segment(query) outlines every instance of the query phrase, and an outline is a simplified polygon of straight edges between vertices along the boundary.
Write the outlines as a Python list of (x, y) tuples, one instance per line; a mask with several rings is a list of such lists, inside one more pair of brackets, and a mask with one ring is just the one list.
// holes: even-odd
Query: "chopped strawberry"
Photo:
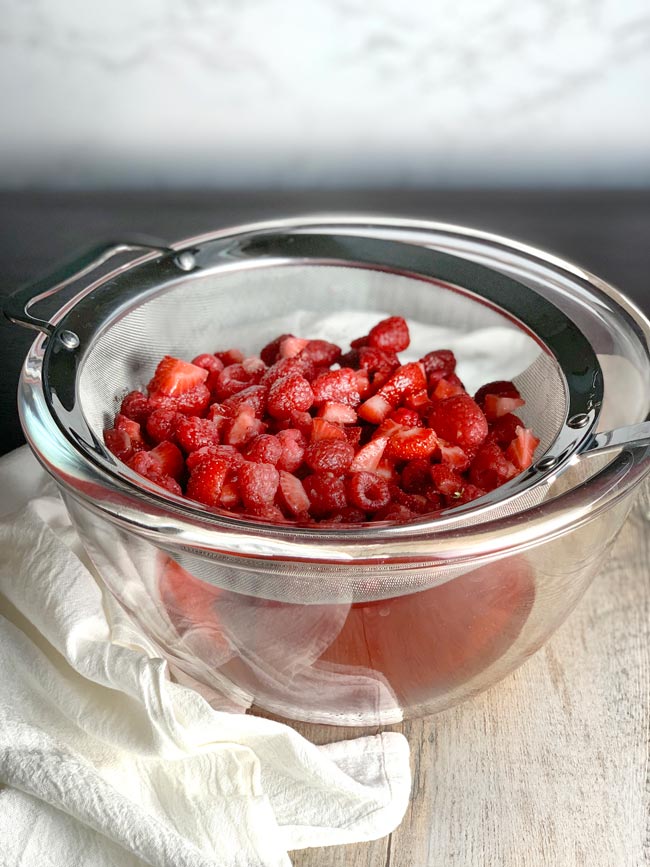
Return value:
[(358, 415), (363, 419), (373, 424), (379, 425), (386, 419), (393, 409), (393, 405), (384, 397), (379, 393), (374, 395), (364, 402), (358, 409)]
[(534, 436), (531, 430), (523, 427), (517, 427), (516, 432), (516, 438), (511, 442), (506, 451), (506, 457), (521, 471), (530, 467), (533, 461), (534, 453), (541, 440)]
[(244, 404), (235, 418), (225, 424), (223, 440), (227, 445), (241, 446), (247, 443), (254, 437), (264, 432), (265, 428), (265, 424), (260, 420), (255, 417), (254, 409), (248, 405)]
[(325, 372), (316, 377), (311, 383), (314, 402), (317, 406), (326, 402), (336, 402), (355, 407), (359, 404), (361, 398), (358, 389), (358, 379), (354, 370), (347, 368), (341, 368), (338, 370)]
[(399, 408), (390, 414), (389, 419), (406, 428), (423, 427), (424, 424), (419, 414), (416, 410), (407, 408)]
[(219, 506), (219, 501), (222, 489), (230, 468), (229, 462), (222, 457), (212, 456), (205, 459), (194, 469), (190, 476), (187, 487), (187, 496), (204, 504), (213, 507)]
[(127, 432), (123, 430), (113, 429), (108, 429), (103, 432), (104, 441), (110, 452), (120, 460), (127, 462), (133, 454), (133, 449), (130, 438)]
[(438, 438), (433, 430), (421, 428), (411, 428), (396, 433), (389, 439), (386, 451), (386, 457), (398, 460), (410, 460), (428, 457), (436, 451), (438, 443)]
[(328, 368), (339, 360), (341, 356), (341, 350), (339, 346), (324, 340), (317, 339), (313, 340), (309, 340), (301, 351), (300, 356), (303, 360), (309, 361), (315, 365), (321, 367)]
[(185, 464), (182, 453), (176, 445), (168, 441), (164, 441), (148, 452), (148, 456), (154, 459), (158, 467), (161, 474), (170, 476), (179, 482), (184, 472)]
[(443, 400), (449, 397), (465, 393), (464, 389), (460, 383), (460, 381), (455, 382), (451, 379), (439, 379), (431, 395), (432, 398), (436, 400)]
[(438, 445), (440, 453), (440, 459), (441, 463), (453, 469), (458, 472), (464, 472), (469, 468), (471, 461), (470, 455), (458, 446), (451, 445), (440, 439)]
[(305, 339), (292, 336), (286, 336), (281, 342), (279, 346), (279, 356), (282, 358), (294, 357), (300, 354), (302, 350), (306, 347), (309, 341)]
[(368, 345), (372, 347), (376, 347), (383, 350), (389, 350), (395, 352), (400, 352), (408, 348), (410, 341), (409, 329), (405, 320), (401, 317), (396, 316), (385, 319), (381, 321), (370, 330), (367, 340)]
[(521, 398), (488, 394), (484, 400), (484, 411), (488, 420), (493, 420), (505, 415), (510, 414), (515, 410), (524, 405), (525, 401)]
[(427, 354), (420, 360), (423, 364), (429, 387), (435, 386), (438, 381), (443, 378), (448, 378), (455, 372), (456, 366), (456, 360), (452, 351), (448, 350), (437, 350)]
[(428, 422), (431, 428), (436, 431), (439, 437), (452, 444), (457, 445), (466, 451), (473, 451), (481, 444), (488, 434), (488, 425), (484, 414), (480, 408), (469, 395), (461, 394), (434, 403), (428, 417)]
[(503, 484), (514, 476), (518, 471), (495, 443), (486, 442), (480, 448), (471, 464), (469, 476), (472, 483), (486, 491), (491, 491)]
[(384, 437), (377, 437), (361, 448), (357, 453), (350, 466), (350, 472), (372, 471), (376, 470), (388, 443), (388, 439)]
[(146, 449), (147, 445), (142, 435), (141, 425), (129, 418), (118, 413), (115, 419), (114, 425), (117, 430), (128, 434), (131, 446), (134, 451)]
[(341, 427), (323, 418), (317, 417), (313, 419), (311, 430), (311, 442), (328, 439), (341, 440), (345, 440), (346, 436)]
[(344, 404), (331, 401), (327, 401), (320, 406), (318, 413), (318, 417), (330, 422), (341, 424), (354, 424), (357, 420), (357, 414), (353, 407)]
[(414, 362), (400, 366), (381, 387), (378, 393), (394, 407), (397, 407), (404, 398), (427, 389), (427, 383), (422, 364)]
[(284, 471), (280, 471), (279, 489), (282, 502), (291, 513), (296, 516), (306, 513), (309, 509), (310, 501), (300, 479), (288, 472)]
[(148, 385), (148, 393), (158, 393), (174, 397), (184, 393), (204, 383), (208, 376), (208, 371), (191, 363), (169, 356), (165, 356), (158, 365), (152, 379)]

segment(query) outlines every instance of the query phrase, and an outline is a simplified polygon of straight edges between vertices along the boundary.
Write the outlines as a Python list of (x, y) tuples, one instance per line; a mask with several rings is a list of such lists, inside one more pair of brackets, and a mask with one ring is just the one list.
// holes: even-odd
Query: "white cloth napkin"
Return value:
[(217, 712), (195, 691), (170, 680), (167, 664), (97, 582), (54, 486), (25, 448), (0, 460), (0, 580), (0, 866), (11, 867), (134, 867), (147, 864), (163, 867), (284, 867), (291, 864), (287, 850), (368, 840), (386, 835), (400, 823), (407, 806), (410, 790), (408, 745), (402, 734), (388, 733), (316, 747), (285, 725), (248, 715)]

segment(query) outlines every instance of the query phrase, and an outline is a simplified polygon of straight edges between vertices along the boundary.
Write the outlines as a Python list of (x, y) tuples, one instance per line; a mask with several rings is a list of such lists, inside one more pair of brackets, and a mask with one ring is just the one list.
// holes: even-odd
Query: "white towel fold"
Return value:
[(408, 745), (402, 734), (388, 733), (316, 747), (287, 726), (249, 715), (214, 711), (200, 694), (171, 680), (167, 664), (95, 578), (55, 488), (25, 448), (0, 460), (0, 571), (0, 866), (8, 867), (140, 867), (143, 863), (165, 867), (274, 867), (290, 865), (288, 850), (369, 840), (384, 836), (399, 824), (407, 806), (410, 789)]

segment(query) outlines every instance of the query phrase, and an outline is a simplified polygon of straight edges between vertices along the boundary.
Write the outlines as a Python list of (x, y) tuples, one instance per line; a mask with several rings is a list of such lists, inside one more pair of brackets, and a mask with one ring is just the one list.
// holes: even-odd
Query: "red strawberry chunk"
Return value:
[(225, 351), (214, 352), (215, 356), (223, 363), (224, 367), (235, 364), (241, 363), (244, 359), (244, 353), (237, 349), (229, 349)]
[(263, 347), (260, 353), (260, 358), (269, 366), (274, 365), (280, 357), (280, 346), (285, 339), (294, 337), (288, 333), (279, 336)]
[(349, 368), (341, 368), (338, 370), (325, 372), (317, 376), (311, 383), (314, 402), (317, 406), (326, 402), (335, 402), (355, 407), (359, 404), (361, 398), (358, 389), (358, 380), (355, 371)]
[(428, 423), (438, 436), (452, 444), (457, 445), (466, 451), (474, 451), (485, 439), (488, 433), (488, 424), (484, 414), (480, 408), (469, 395), (462, 394), (434, 403), (428, 417)]
[(508, 413), (501, 416), (490, 423), (490, 429), (488, 439), (495, 442), (504, 448), (508, 446), (517, 435), (517, 427), (526, 427), (519, 417), (511, 413)]
[(504, 397), (520, 398), (521, 396), (515, 385), (510, 381), (493, 381), (479, 388), (473, 398), (479, 406), (483, 407), (486, 395), (492, 395)]
[(245, 388), (228, 398), (224, 400), (222, 406), (230, 410), (233, 415), (237, 414), (243, 404), (247, 404), (254, 408), (257, 417), (262, 418), (264, 414), (268, 392), (268, 388), (263, 385), (254, 385)]
[(531, 430), (523, 427), (518, 427), (516, 431), (516, 437), (507, 448), (506, 452), (506, 456), (520, 471), (528, 468), (532, 465), (535, 450), (541, 441), (534, 436)]
[(307, 341), (299, 356), (304, 360), (308, 361), (319, 367), (329, 368), (333, 364), (339, 361), (341, 354), (341, 348), (337, 345), (324, 340), (317, 339)]
[(410, 338), (408, 326), (405, 320), (401, 317), (395, 316), (383, 320), (373, 327), (369, 333), (367, 340), (368, 345), (374, 347), (384, 350), (391, 350), (395, 352), (400, 352), (408, 348), (410, 342)]
[(421, 428), (411, 428), (399, 432), (393, 435), (389, 440), (386, 451), (386, 457), (398, 460), (411, 460), (418, 458), (428, 457), (436, 451), (438, 444), (438, 438), (433, 430)]
[(263, 507), (272, 504), (278, 488), (280, 476), (278, 470), (273, 465), (244, 461), (239, 470), (239, 487), (242, 500), (247, 508)]
[(462, 489), (465, 483), (461, 476), (449, 467), (441, 464), (432, 465), (431, 472), (431, 476), (436, 490), (446, 498), (451, 499), (457, 498), (461, 496)]
[(184, 472), (185, 464), (182, 453), (176, 445), (168, 441), (164, 441), (148, 452), (148, 456), (154, 459), (162, 475), (170, 476), (179, 482)]
[(374, 512), (386, 506), (391, 499), (389, 485), (382, 477), (369, 472), (359, 472), (351, 475), (347, 480), (347, 494), (349, 502), (364, 512)]
[(294, 357), (300, 354), (302, 350), (306, 347), (309, 341), (305, 339), (292, 336), (286, 336), (281, 342), (279, 346), (279, 356), (282, 358)]
[[(213, 354), (204, 353), (195, 357), (192, 361), (193, 365), (203, 368), (210, 373), (217, 375), (224, 369), (224, 363)], [(209, 384), (209, 376), (207, 381)]]
[(173, 397), (180, 395), (204, 383), (208, 376), (208, 371), (191, 363), (169, 356), (165, 356), (158, 365), (153, 377), (148, 386), (148, 392), (153, 393), (158, 393)]
[(406, 428), (423, 427), (424, 424), (419, 414), (416, 410), (407, 408), (399, 408), (390, 414), (389, 419)]
[(308, 381), (299, 374), (291, 374), (274, 382), (269, 391), (267, 405), (268, 413), (277, 419), (288, 418), (292, 412), (309, 410), (314, 401), (314, 395)]
[(131, 391), (123, 398), (120, 409), (120, 413), (141, 425), (145, 423), (150, 411), (148, 399), (141, 391)]
[(465, 391), (459, 379), (457, 382), (450, 379), (440, 378), (437, 383), (431, 394), (431, 397), (436, 400), (443, 400), (449, 397), (465, 393)]
[(111, 453), (120, 460), (127, 462), (133, 454), (133, 449), (130, 438), (127, 432), (123, 430), (112, 429), (108, 429), (103, 431), (104, 442)]
[(369, 374), (380, 373), (388, 377), (400, 366), (400, 361), (396, 353), (392, 350), (387, 350), (374, 346), (365, 346), (353, 351), (356, 352), (356, 366), (366, 370)]
[(525, 401), (521, 398), (488, 394), (484, 400), (484, 411), (488, 420), (493, 420), (505, 415), (510, 414), (515, 410), (524, 405)]
[(242, 446), (256, 436), (264, 432), (265, 428), (265, 424), (260, 420), (255, 417), (254, 409), (248, 405), (244, 404), (235, 418), (225, 424), (223, 438), (223, 440), (226, 444), (236, 446)]
[(393, 407), (397, 407), (404, 398), (427, 389), (427, 384), (424, 372), (421, 364), (414, 362), (399, 367), (384, 384), (378, 393), (388, 401)]
[(438, 447), (439, 447), (441, 463), (453, 469), (458, 472), (464, 472), (469, 468), (471, 461), (470, 456), (462, 449), (458, 446), (450, 445), (443, 440), (439, 440)]
[(346, 435), (341, 427), (333, 423), (322, 418), (317, 417), (313, 419), (311, 430), (311, 441), (314, 442), (327, 439), (340, 440), (346, 440)]
[(143, 437), (140, 424), (118, 413), (115, 419), (114, 425), (117, 430), (128, 434), (131, 446), (134, 451), (146, 449), (147, 445)]
[(350, 466), (350, 472), (372, 471), (376, 470), (388, 443), (388, 439), (384, 437), (377, 437), (360, 449), (355, 456)]
[(363, 403), (358, 409), (358, 413), (359, 417), (373, 424), (379, 425), (386, 419), (393, 409), (393, 404), (380, 394), (375, 394)]
[(373, 472), (377, 475), (382, 477), (388, 482), (396, 484), (399, 482), (400, 477), (393, 460), (382, 458)]
[(345, 440), (324, 439), (312, 443), (305, 449), (304, 460), (308, 467), (315, 472), (325, 472), (329, 471), (344, 474), (350, 466), (355, 455), (355, 448)]
[(448, 350), (436, 350), (425, 355), (421, 360), (430, 387), (435, 385), (442, 378), (448, 378), (455, 372), (456, 366), (456, 360), (452, 351)]
[(327, 401), (318, 409), (318, 417), (330, 422), (341, 424), (354, 424), (357, 420), (357, 413), (352, 407), (338, 402)]
[(293, 515), (297, 516), (302, 515), (308, 512), (310, 505), (310, 500), (301, 482), (297, 477), (290, 473), (285, 471), (280, 471), (279, 489), (281, 502)]

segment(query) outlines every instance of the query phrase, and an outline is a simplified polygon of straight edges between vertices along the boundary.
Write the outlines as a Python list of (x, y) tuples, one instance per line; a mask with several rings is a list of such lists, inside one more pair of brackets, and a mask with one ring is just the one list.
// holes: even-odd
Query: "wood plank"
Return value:
[[(411, 746), (414, 784), (411, 805), (401, 826), (388, 838), (373, 843), (292, 853), (296, 867), (534, 867), (638, 867), (650, 864), (650, 789), (649, 785), (650, 671), (650, 527), (638, 506), (624, 526), (605, 567), (571, 617), (541, 651), (509, 678), (475, 699), (443, 714), (402, 724)], [(309, 726), (300, 729), (318, 742), (349, 736), (348, 730)]]

